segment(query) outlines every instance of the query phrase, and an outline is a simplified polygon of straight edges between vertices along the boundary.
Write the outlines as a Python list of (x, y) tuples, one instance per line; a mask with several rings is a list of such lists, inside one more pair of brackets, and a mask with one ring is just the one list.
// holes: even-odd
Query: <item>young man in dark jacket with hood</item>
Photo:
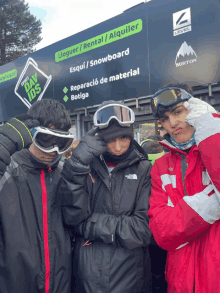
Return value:
[[(76, 228), (78, 235), (76, 240), (74, 261), (75, 273), (75, 292), (86, 293), (133, 293), (142, 292), (144, 277), (144, 248), (150, 244), (151, 235), (148, 224), (148, 203), (150, 192), (150, 171), (151, 165), (144, 155), (144, 150), (133, 140), (133, 132), (134, 114), (132, 110), (117, 102), (112, 101), (103, 103), (94, 115), (94, 125), (98, 128), (90, 130), (72, 153), (84, 164), (90, 164), (90, 176), (86, 175), (87, 181), (84, 192), (89, 198), (90, 217)], [(87, 146), (97, 136), (102, 138), (106, 144), (106, 148), (102, 149), (103, 154), (99, 157), (89, 156)], [(88, 142), (84, 148), (84, 141)]]
[(72, 177), (73, 172), (86, 172), (85, 168), (72, 163), (74, 158), (69, 159), (64, 165), (60, 162), (62, 152), (66, 151), (74, 139), (68, 131), (71, 125), (70, 118), (63, 105), (54, 100), (44, 99), (35, 103), (29, 110), (28, 114), (22, 114), (9, 120), (0, 130), (0, 293), (71, 293), (71, 246), (68, 232), (64, 227), (63, 222), (69, 225), (77, 225), (88, 216), (87, 209), (87, 196), (83, 194), (84, 177), (80, 176)]

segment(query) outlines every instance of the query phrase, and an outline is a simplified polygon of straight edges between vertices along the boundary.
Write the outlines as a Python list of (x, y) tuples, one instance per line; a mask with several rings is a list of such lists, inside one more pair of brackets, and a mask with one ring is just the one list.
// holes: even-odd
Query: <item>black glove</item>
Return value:
[(86, 134), (81, 140), (75, 149), (72, 150), (72, 156), (82, 163), (82, 164), (87, 165), (91, 162), (93, 158), (98, 156), (102, 154), (107, 151), (106, 143), (102, 139), (99, 134), (95, 135), (98, 131), (98, 128), (94, 128), (96, 129), (92, 129), (86, 133)]
[(0, 128), (0, 175), (4, 174), (7, 165), (9, 165), (11, 160), (10, 158), (14, 152), (21, 150), (23, 148), (27, 148), (31, 145), (32, 141), (32, 137), (31, 133), (29, 129), (33, 128), (40, 125), (40, 122), (29, 115), (25, 114), (21, 114), (11, 119), (2, 126)]
[[(4, 125), (0, 128), (0, 134), (9, 139), (13, 144), (14, 145), (9, 145), (6, 143), (5, 147), (7, 148), (11, 155), (16, 151), (18, 151), (22, 149), (23, 148), (27, 148), (31, 145), (32, 141), (32, 137), (31, 133), (29, 129), (40, 125), (40, 122), (37, 120), (32, 118), (32, 116), (25, 114), (21, 114), (11, 119)], [(0, 142), (4, 145), (4, 140), (1, 136)]]

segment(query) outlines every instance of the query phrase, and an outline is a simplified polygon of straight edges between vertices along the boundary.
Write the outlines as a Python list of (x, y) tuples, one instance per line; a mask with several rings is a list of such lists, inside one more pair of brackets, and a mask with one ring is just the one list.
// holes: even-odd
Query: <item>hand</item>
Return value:
[(0, 175), (4, 174), (7, 165), (9, 165), (11, 160), (10, 158), (13, 153), (29, 146), (32, 142), (32, 136), (29, 129), (40, 125), (40, 122), (37, 120), (32, 118), (32, 116), (25, 114), (21, 114), (11, 119), (4, 125), (0, 127)]
[[(37, 120), (32, 118), (32, 116), (25, 114), (21, 114), (9, 120), (4, 126), (0, 128), (0, 134), (7, 138), (13, 143), (15, 147), (14, 151), (18, 151), (22, 149), (22, 148), (26, 148), (30, 146), (32, 142), (32, 137), (31, 133), (29, 129), (40, 125), (40, 122)], [(9, 150), (10, 154), (11, 154), (10, 148)]]
[(66, 159), (70, 159), (72, 155), (72, 149), (75, 149), (79, 143), (79, 140), (77, 140), (73, 142), (68, 150), (62, 154)]
[(98, 156), (107, 151), (106, 143), (103, 140), (99, 134), (97, 134), (98, 130), (98, 128), (94, 128), (96, 129), (92, 129), (86, 133), (86, 134), (82, 139), (74, 150), (72, 150), (72, 156), (81, 162), (82, 164), (87, 165), (91, 162), (93, 158)]
[(209, 113), (217, 113), (217, 112), (212, 106), (205, 102), (197, 98), (191, 97), (188, 101), (184, 102), (183, 106), (188, 110), (190, 111), (190, 112), (185, 119), (187, 123), (188, 123), (194, 127), (194, 129), (198, 118), (199, 117), (204, 114)]

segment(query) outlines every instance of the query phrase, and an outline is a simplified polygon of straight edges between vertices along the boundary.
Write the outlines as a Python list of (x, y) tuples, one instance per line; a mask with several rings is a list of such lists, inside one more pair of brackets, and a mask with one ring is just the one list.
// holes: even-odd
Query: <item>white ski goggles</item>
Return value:
[(116, 104), (111, 104), (104, 106), (96, 111), (93, 118), (93, 122), (95, 126), (101, 129), (104, 128), (108, 127), (109, 123), (112, 119), (116, 119), (121, 126), (129, 127), (130, 125), (134, 123), (135, 119), (135, 115), (133, 111), (128, 107), (124, 105)]
[(67, 131), (63, 131), (50, 128), (46, 128), (41, 126), (39, 126), (32, 129), (33, 143), (41, 150), (47, 153), (53, 152), (55, 151), (59, 154), (61, 154), (68, 150), (73, 142), (75, 136), (71, 134)]

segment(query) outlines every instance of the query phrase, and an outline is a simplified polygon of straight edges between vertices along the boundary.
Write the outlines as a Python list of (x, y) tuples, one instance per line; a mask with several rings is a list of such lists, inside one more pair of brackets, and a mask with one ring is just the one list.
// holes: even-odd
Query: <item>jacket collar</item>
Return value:
[(43, 169), (51, 167), (53, 169), (57, 167), (62, 156), (63, 155), (58, 155), (53, 161), (49, 163), (45, 163), (40, 161), (36, 159), (33, 154), (31, 154), (29, 150), (25, 149), (20, 150), (22, 151), (16, 152), (13, 156), (13, 158), (18, 164), (23, 166), (29, 169)]
[[(179, 153), (185, 155), (187, 155), (187, 153), (182, 150), (179, 149), (172, 144), (170, 139), (170, 135), (167, 133), (166, 133), (163, 140), (159, 142), (160, 144), (171, 150), (172, 153)], [(194, 144), (191, 148), (190, 152), (193, 151), (199, 151), (199, 150), (196, 144)]]
[[(133, 150), (126, 159), (118, 164), (117, 165), (114, 170), (118, 170), (132, 165), (142, 160), (146, 160), (148, 159), (146, 154), (142, 147), (134, 140), (134, 148)], [(99, 174), (101, 178), (104, 178), (109, 176), (109, 174), (106, 168), (105, 167), (105, 162), (103, 157), (101, 155), (99, 158), (95, 158), (92, 162), (91, 167)]]

